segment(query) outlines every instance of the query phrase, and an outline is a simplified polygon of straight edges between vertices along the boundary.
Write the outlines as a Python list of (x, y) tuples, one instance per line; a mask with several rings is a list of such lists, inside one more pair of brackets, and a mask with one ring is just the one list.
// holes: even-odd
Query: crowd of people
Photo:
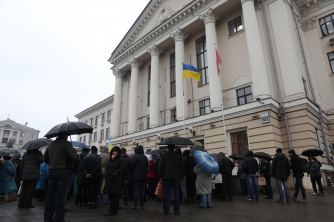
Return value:
[[(146, 200), (162, 201), (163, 215), (168, 215), (172, 203), (174, 215), (180, 215), (180, 204), (199, 203), (199, 208), (212, 208), (212, 198), (216, 198), (220, 201), (232, 201), (237, 189), (232, 173), (237, 164), (237, 176), (240, 182), (240, 196), (248, 196), (247, 201), (254, 202), (259, 201), (261, 188), (258, 183), (258, 177), (263, 177), (266, 183), (262, 187), (269, 200), (274, 198), (271, 182), (271, 178), (275, 178), (279, 197), (276, 202), (281, 204), (294, 202), (307, 203), (303, 182), (304, 172), (310, 177), (315, 195), (324, 196), (324, 191), (321, 183), (320, 162), (314, 157), (309, 157), (306, 173), (303, 167), (303, 160), (292, 150), (288, 150), (290, 161), (285, 155), (280, 148), (276, 150), (273, 160), (262, 158), (255, 159), (252, 151), (248, 151), (245, 158), (233, 159), (226, 157), (224, 153), (219, 153), (215, 161), (219, 164), (219, 174), (212, 174), (204, 170), (197, 162), (190, 150), (182, 150), (174, 145), (168, 145), (165, 153), (158, 155), (145, 155), (143, 146), (139, 145), (134, 149), (135, 154), (130, 157), (127, 153), (125, 148), (113, 147), (109, 153), (107, 147), (102, 147), (99, 154), (97, 147), (93, 146), (89, 149), (82, 149), (79, 154), (67, 139), (68, 134), (64, 133), (59, 135), (47, 148), (44, 155), (38, 150), (30, 150), (25, 152), (21, 161), (11, 160), (11, 156), (4, 156), (0, 166), (0, 194), (4, 194), (4, 199), (8, 201), (15, 200), (15, 194), (19, 191), (18, 208), (34, 208), (33, 201), (34, 193), (40, 202), (45, 200), (44, 221), (65, 221), (66, 203), (73, 193), (74, 186), (76, 189), (75, 205), (95, 210), (98, 206), (100, 196), (104, 205), (109, 205), (109, 210), (102, 216), (110, 216), (117, 215), (122, 208), (121, 199), (125, 207), (129, 200), (133, 200), (132, 210), (144, 210)], [(295, 193), (291, 197), (288, 183), (291, 169), (295, 180)], [(158, 182), (163, 189), (163, 196), (156, 195)], [(303, 197), (297, 201), (300, 190)], [(283, 185), (285, 192), (285, 197), (282, 190)]]

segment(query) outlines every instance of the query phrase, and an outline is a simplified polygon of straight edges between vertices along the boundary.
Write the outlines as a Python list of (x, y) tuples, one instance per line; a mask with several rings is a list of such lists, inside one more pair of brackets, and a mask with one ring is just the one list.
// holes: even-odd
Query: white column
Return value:
[(176, 32), (171, 34), (171, 37), (174, 39), (175, 43), (175, 69), (176, 91), (176, 104), (177, 120), (180, 121), (184, 120), (187, 116), (187, 108), (186, 99), (183, 98), (183, 94), (186, 89), (184, 86), (183, 81), (182, 75), (183, 73), (183, 67), (182, 62), (184, 62), (184, 39), (188, 37), (188, 34), (181, 31), (183, 30), (179, 29)]
[(150, 128), (158, 127), (160, 124), (160, 80), (159, 75), (160, 77), (159, 68), (159, 56), (163, 51), (155, 45), (152, 46), (152, 47), (148, 49), (148, 53), (149, 51), (151, 55), (151, 74), (150, 103)]
[(261, 41), (259, 28), (255, 11), (254, 4), (254, 0), (241, 0), (245, 27), (247, 44), (251, 71), (252, 81), (253, 99), (260, 98), (265, 98), (270, 97), (269, 83), (266, 71), (264, 55)]
[(205, 25), (206, 41), (207, 52), (208, 70), (209, 80), (210, 102), (211, 110), (221, 110), (221, 102), (220, 95), (219, 82), (220, 80), (217, 72), (216, 57), (215, 49), (217, 46), (217, 37), (216, 33), (215, 22), (218, 18), (217, 14), (216, 16), (213, 12), (211, 8), (204, 14), (199, 16), (200, 19), (204, 21)]
[(142, 63), (143, 62), (136, 60), (138, 59), (134, 59), (128, 62), (132, 66), (131, 72), (131, 76), (129, 102), (129, 109), (128, 128), (128, 133), (133, 133), (137, 131), (137, 123), (138, 103), (138, 71), (139, 67)]
[(274, 1), (268, 5), (271, 17), (271, 19), (278, 57), (282, 78), (284, 89), (285, 99), (291, 99), (297, 97), (304, 96), (304, 90), (298, 58), (294, 40), (296, 37), (296, 33), (291, 31), (295, 28), (290, 25), (290, 8), (288, 12), (288, 9), (284, 1)]
[(118, 69), (113, 70), (116, 80), (115, 84), (115, 88), (113, 104), (113, 111), (110, 125), (114, 127), (111, 127), (110, 129), (110, 134), (112, 137), (113, 138), (120, 136), (120, 128), (121, 128), (120, 124), (121, 120), (121, 110), (122, 90), (122, 80), (123, 72)]

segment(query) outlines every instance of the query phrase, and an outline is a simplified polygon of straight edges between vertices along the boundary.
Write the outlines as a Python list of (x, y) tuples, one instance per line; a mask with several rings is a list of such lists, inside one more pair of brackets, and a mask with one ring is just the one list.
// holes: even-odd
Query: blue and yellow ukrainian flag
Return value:
[(109, 154), (112, 149), (112, 140), (110, 135), (108, 143), (108, 153), (109, 151)]
[(197, 81), (200, 81), (201, 75), (201, 71), (196, 68), (193, 66), (189, 64), (183, 63), (183, 76), (181, 77), (186, 78), (191, 78)]

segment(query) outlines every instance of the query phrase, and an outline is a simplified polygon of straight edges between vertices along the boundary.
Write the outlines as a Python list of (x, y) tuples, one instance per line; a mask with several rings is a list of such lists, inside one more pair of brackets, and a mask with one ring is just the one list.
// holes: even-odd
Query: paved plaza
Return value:
[[(286, 204), (277, 204), (278, 193), (274, 191), (274, 200), (266, 200), (262, 194), (259, 202), (247, 203), (245, 197), (234, 196), (233, 202), (218, 202), (215, 198), (213, 201), (213, 208), (209, 209), (200, 209), (197, 203), (192, 203), (188, 205), (181, 205), (180, 210), (180, 216), (175, 216), (171, 211), (168, 216), (163, 216), (162, 202), (150, 200), (145, 203), (146, 210), (139, 210), (135, 211), (131, 209), (133, 202), (129, 202), (129, 206), (124, 206), (117, 216), (103, 217), (103, 213), (107, 212), (108, 206), (104, 206), (100, 204), (98, 209), (88, 209), (84, 207), (79, 207), (75, 205), (73, 199), (68, 202), (67, 207), (69, 211), (66, 215), (66, 219), (72, 222), (119, 221), (135, 222), (146, 221), (184, 221), (194, 222), (223, 221), (264, 221), (268, 222), (279, 221), (299, 221), (334, 222), (334, 216), (333, 209), (334, 201), (334, 190), (329, 190), (325, 191), (326, 196), (323, 197), (313, 196), (311, 190), (307, 190), (308, 203), (304, 204), (294, 202), (290, 205)], [(38, 202), (34, 199), (33, 203), (37, 207), (32, 209), (18, 209), (16, 206), (17, 202), (0, 202), (0, 222), (21, 222), (25, 221), (34, 222), (43, 221), (44, 203)]]

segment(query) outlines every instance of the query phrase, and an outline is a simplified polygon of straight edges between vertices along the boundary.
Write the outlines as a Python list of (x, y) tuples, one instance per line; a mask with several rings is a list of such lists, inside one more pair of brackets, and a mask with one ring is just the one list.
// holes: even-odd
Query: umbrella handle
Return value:
[[(71, 135), (70, 136), (70, 140), (72, 144), (72, 142)], [(69, 118), (67, 117), (68, 122), (69, 122)], [(68, 129), (68, 131), (69, 131), (69, 130)]]

